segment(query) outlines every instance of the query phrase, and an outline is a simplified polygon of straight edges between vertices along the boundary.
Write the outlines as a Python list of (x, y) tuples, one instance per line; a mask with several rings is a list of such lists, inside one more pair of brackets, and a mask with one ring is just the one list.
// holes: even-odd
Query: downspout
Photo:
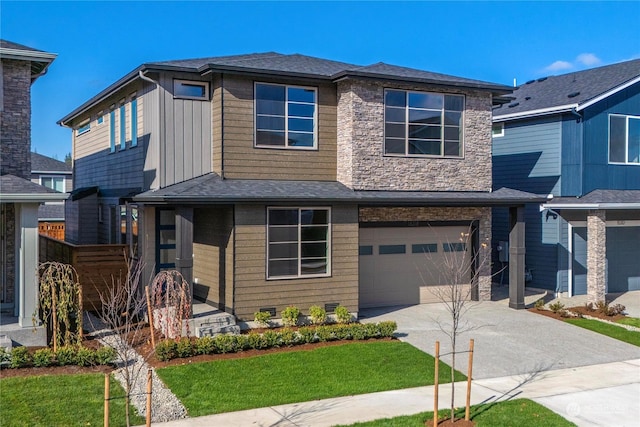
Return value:
[(156, 81), (148, 77), (144, 74), (142, 70), (139, 70), (139, 77), (143, 80), (151, 83), (157, 86), (159, 84)]

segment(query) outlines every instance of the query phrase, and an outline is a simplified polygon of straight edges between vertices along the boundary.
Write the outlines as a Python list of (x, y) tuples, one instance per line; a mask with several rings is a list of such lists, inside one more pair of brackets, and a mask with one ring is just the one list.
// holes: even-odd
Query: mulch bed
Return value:
[[(621, 319), (627, 317), (623, 315), (608, 316), (598, 311), (594, 311), (590, 310), (583, 306), (578, 306), (574, 307), (563, 308), (567, 311), (576, 314), (588, 316), (609, 321), (614, 322)], [(555, 313), (548, 309), (540, 310), (534, 307), (527, 309), (528, 311), (549, 317), (559, 320), (564, 320), (570, 318), (575, 318), (575, 316), (570, 315), (567, 317), (562, 317), (559, 313)]]
[[(299, 345), (288, 347), (273, 348), (262, 350), (247, 350), (235, 353), (200, 355), (188, 358), (178, 358), (164, 362), (158, 361), (152, 349), (150, 328), (146, 327), (137, 332), (134, 343), (134, 347), (138, 353), (144, 357), (148, 356), (147, 363), (155, 368), (184, 365), (193, 363), (244, 358), (276, 353), (299, 351), (308, 351), (322, 347), (341, 345), (355, 342), (351, 340), (342, 340)], [(19, 377), (39, 375), (76, 374), (85, 373), (104, 373), (113, 371), (114, 367), (108, 366), (85, 367), (73, 366), (56, 366), (56, 367), (11, 369), (7, 368), (0, 369), (0, 378), (13, 377)], [(85, 342), (86, 346), (93, 348), (99, 346), (99, 341), (88, 338)], [(396, 338), (381, 338), (374, 341), (390, 341)], [(156, 332), (156, 345), (160, 340), (160, 336)], [(456, 422), (456, 426), (461, 425)]]

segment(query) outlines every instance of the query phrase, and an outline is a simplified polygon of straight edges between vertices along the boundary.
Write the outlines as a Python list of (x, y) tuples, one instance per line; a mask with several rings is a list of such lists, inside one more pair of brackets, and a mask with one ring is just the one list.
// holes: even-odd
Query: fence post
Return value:
[(152, 395), (152, 370), (150, 367), (147, 372), (147, 388), (146, 411), (146, 427), (151, 427)]
[(434, 380), (435, 378), (434, 385), (434, 411), (433, 426), (436, 427), (438, 426), (438, 398), (439, 376), (439, 355), (440, 345), (439, 341), (436, 341), (435, 348), (435, 367)]
[(105, 373), (104, 400), (104, 427), (109, 427), (109, 404), (110, 384), (110, 375), (109, 373)]
[(471, 393), (472, 371), (473, 359), (474, 345), (474, 341), (472, 338), (470, 341), (469, 354), (468, 373), (466, 401), (465, 420), (469, 421), (470, 417), (470, 401)]

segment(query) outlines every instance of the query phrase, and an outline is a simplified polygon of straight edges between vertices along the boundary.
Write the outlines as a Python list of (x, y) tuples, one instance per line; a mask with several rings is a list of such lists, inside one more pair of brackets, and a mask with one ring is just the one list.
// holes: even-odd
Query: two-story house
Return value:
[(35, 344), (34, 337), (40, 337), (44, 343), (43, 331), (37, 334), (32, 333), (38, 286), (36, 275), (38, 263), (38, 209), (41, 202), (50, 201), (61, 202), (68, 196), (30, 181), (31, 173), (31, 85), (44, 74), (56, 55), (4, 40), (0, 40), (0, 176), (0, 332), (19, 342)]
[[(71, 165), (53, 158), (35, 152), (31, 152), (31, 181), (35, 183), (62, 193), (69, 191), (73, 188), (72, 181), (72, 170)], [(47, 202), (40, 205), (38, 215), (40, 233), (62, 240), (64, 239), (64, 224), (65, 220), (64, 211), (64, 201), (58, 201), (56, 202)]]
[[(360, 308), (429, 302), (434, 298), (429, 288), (446, 285), (439, 269), (445, 256), (473, 257), (484, 243), (491, 245), (491, 206), (512, 206), (515, 265), (521, 258), (522, 205), (544, 199), (531, 194), (505, 189), (491, 192), (491, 110), (494, 97), (511, 92), (511, 87), (379, 63), (365, 67), (296, 54), (268, 53), (150, 63), (140, 66), (60, 120), (61, 125), (73, 128), (74, 190), (67, 204), (67, 240), (76, 243), (128, 242), (150, 271), (176, 267), (194, 284), (194, 295), (242, 319), (252, 319), (255, 311), (268, 310), (277, 316), (289, 304), (305, 310), (316, 304), (331, 309), (340, 303), (356, 314)], [(482, 264), (475, 299), (490, 299), (491, 275), (488, 265)], [(459, 240), (463, 233), (471, 233), (468, 247)], [(523, 273), (524, 263), (513, 271)]]
[[(617, 293), (640, 289), (640, 60), (632, 60), (602, 67), (529, 81), (515, 90), (512, 101), (494, 109), (493, 148), (493, 176), (495, 189), (503, 185), (527, 191), (552, 195), (552, 199), (541, 207), (533, 205), (526, 208), (527, 244), (526, 264), (532, 270), (532, 286), (568, 295), (588, 294), (591, 301), (605, 300), (605, 293)], [(494, 240), (506, 240), (505, 217), (497, 209), (494, 213)]]

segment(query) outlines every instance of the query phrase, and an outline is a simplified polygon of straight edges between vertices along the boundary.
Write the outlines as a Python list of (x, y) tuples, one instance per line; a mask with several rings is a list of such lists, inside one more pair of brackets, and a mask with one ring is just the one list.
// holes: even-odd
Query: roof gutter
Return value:
[(18, 193), (19, 194), (8, 194), (6, 195), (0, 194), (0, 202), (6, 202), (10, 203), (19, 202), (37, 202), (56, 201), (60, 201), (65, 200), (69, 197), (70, 193), (26, 193), (22, 194)]
[(505, 121), (513, 119), (519, 119), (535, 117), (552, 114), (562, 113), (575, 111), (578, 107), (578, 104), (569, 104), (565, 105), (557, 106), (552, 107), (534, 110), (530, 110), (516, 113), (501, 115), (497, 115), (492, 118), (493, 122), (498, 122)]
[(546, 203), (541, 205), (545, 209), (552, 209), (556, 210), (560, 209), (571, 210), (634, 210), (640, 209), (640, 203), (636, 202), (637, 203)]

